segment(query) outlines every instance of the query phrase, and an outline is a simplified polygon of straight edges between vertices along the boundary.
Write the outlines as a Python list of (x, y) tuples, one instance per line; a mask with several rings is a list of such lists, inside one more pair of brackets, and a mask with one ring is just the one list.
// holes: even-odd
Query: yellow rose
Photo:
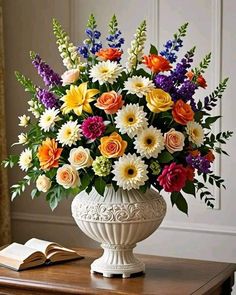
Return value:
[(106, 136), (101, 138), (100, 140), (101, 142), (101, 146), (100, 144), (99, 149), (102, 155), (107, 158), (115, 158), (119, 157), (123, 155), (125, 150), (127, 146), (127, 142), (123, 140), (121, 136), (118, 133), (114, 132), (109, 136)]
[(166, 111), (172, 108), (173, 104), (174, 104), (170, 95), (166, 92), (161, 89), (153, 89), (146, 95), (147, 105), (147, 106), (152, 112), (157, 113)]

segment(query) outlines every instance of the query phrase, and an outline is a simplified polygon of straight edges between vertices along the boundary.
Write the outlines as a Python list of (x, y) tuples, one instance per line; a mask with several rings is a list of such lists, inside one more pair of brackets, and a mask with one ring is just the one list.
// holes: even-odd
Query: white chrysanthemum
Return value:
[(60, 117), (58, 115), (60, 111), (57, 109), (54, 108), (50, 109), (46, 109), (42, 115), (41, 116), (39, 120), (39, 125), (42, 130), (47, 131), (48, 131), (54, 127), (56, 122), (60, 120)]
[(28, 148), (26, 148), (20, 155), (18, 164), (19, 164), (20, 167), (22, 171), (27, 171), (32, 165), (32, 151)]
[(19, 126), (23, 127), (27, 127), (30, 121), (30, 117), (25, 115), (26, 114), (23, 115), (18, 117), (20, 121)]
[(128, 79), (124, 84), (124, 90), (128, 90), (127, 94), (135, 94), (140, 98), (146, 95), (150, 90), (154, 88), (154, 86), (153, 82), (149, 79), (145, 77), (139, 76), (135, 76), (128, 78)]
[(148, 167), (141, 158), (142, 157), (139, 157), (135, 154), (132, 155), (130, 154), (123, 156), (119, 158), (119, 160), (114, 163), (113, 167), (113, 171), (112, 173), (116, 176), (112, 179), (116, 181), (118, 186), (121, 187), (126, 190), (137, 189), (141, 186), (145, 184), (146, 183), (144, 182), (148, 180), (147, 172), (148, 174), (147, 167)]
[(199, 123), (192, 121), (190, 122), (188, 122), (186, 127), (186, 131), (188, 135), (189, 141), (191, 141), (193, 143), (198, 147), (202, 145), (204, 141), (204, 132), (202, 127)]
[(164, 149), (164, 138), (162, 135), (161, 131), (152, 126), (150, 126), (150, 127), (143, 130), (139, 133), (135, 139), (134, 144), (136, 149), (139, 154), (140, 152), (141, 157), (152, 158), (150, 157), (157, 158), (158, 154)]
[(143, 107), (138, 105), (139, 104), (127, 104), (126, 106), (122, 107), (122, 109), (117, 112), (117, 116), (115, 118), (116, 127), (118, 128), (121, 134), (126, 134), (126, 133), (132, 138), (136, 135), (143, 129), (147, 127), (147, 121), (146, 114), (143, 110)]
[(90, 71), (90, 77), (91, 77), (93, 82), (94, 82), (98, 81), (100, 85), (102, 85), (107, 82), (111, 84), (113, 84), (121, 74), (121, 73), (123, 69), (121, 65), (114, 61), (106, 60), (108, 61), (103, 61), (98, 63), (98, 64), (93, 66)]
[(70, 146), (76, 143), (81, 137), (80, 129), (78, 123), (77, 125), (77, 121), (70, 121), (68, 122), (63, 124), (61, 128), (60, 128), (58, 132), (57, 139), (62, 145), (63, 146), (67, 145)]

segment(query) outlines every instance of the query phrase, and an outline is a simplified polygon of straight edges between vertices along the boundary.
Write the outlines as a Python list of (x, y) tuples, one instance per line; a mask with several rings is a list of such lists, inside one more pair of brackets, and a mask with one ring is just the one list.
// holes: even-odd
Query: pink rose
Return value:
[(185, 186), (186, 178), (187, 180), (187, 175), (186, 168), (181, 164), (171, 163), (173, 164), (167, 165), (165, 166), (161, 174), (157, 179), (157, 180), (162, 187), (163, 187), (166, 192), (172, 192), (176, 191), (178, 192)]
[(173, 128), (168, 131), (168, 132), (164, 134), (164, 142), (167, 150), (171, 153), (173, 153), (177, 151), (182, 151), (183, 149), (185, 137), (184, 137), (183, 133), (180, 132), (175, 130), (174, 128)]
[(79, 69), (73, 69), (69, 70), (65, 72), (64, 73), (61, 77), (62, 79), (63, 84), (62, 84), (63, 86), (74, 83), (78, 80), (80, 76), (80, 72)]

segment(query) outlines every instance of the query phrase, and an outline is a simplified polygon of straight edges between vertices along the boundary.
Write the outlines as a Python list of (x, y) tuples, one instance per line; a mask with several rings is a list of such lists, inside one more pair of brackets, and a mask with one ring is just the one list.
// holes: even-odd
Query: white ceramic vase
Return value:
[(144, 263), (138, 260), (133, 253), (133, 249), (139, 241), (143, 240), (152, 234), (160, 225), (166, 213), (166, 203), (161, 195), (157, 191), (150, 189), (143, 193), (138, 190), (125, 190), (119, 189), (115, 192), (112, 186), (107, 186), (105, 190), (104, 196), (99, 195), (94, 188), (88, 195), (85, 191), (78, 194), (74, 199), (72, 203), (72, 214), (79, 228), (89, 237), (101, 243), (101, 246), (104, 250), (103, 255), (91, 264), (91, 272), (95, 272), (102, 273), (106, 278), (116, 274), (121, 274), (123, 278), (127, 278), (132, 274), (145, 271), (145, 267)]

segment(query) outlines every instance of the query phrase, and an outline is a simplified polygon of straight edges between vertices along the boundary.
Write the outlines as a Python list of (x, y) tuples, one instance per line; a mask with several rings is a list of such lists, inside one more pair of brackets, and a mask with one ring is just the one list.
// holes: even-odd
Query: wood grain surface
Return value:
[(100, 294), (104, 295), (113, 294), (121, 295), (134, 294), (183, 295), (188, 295), (192, 294), (197, 295), (203, 294), (220, 295), (226, 295), (231, 294), (231, 288), (234, 282), (234, 272), (236, 269), (236, 264), (213, 262), (175, 258), (163, 257), (147, 255), (136, 255), (146, 263), (146, 271), (145, 275), (137, 275), (128, 279), (123, 279), (119, 277), (105, 278), (98, 274), (90, 274), (90, 263), (101, 254), (100, 250), (77, 248), (78, 253), (84, 256), (84, 259), (48, 266), (44, 266), (20, 272), (16, 272), (6, 268), (0, 267), (0, 294), (28, 295), (31, 294), (37, 295), (50, 294), (60, 295), (58, 294), (89, 294), (93, 295)]

